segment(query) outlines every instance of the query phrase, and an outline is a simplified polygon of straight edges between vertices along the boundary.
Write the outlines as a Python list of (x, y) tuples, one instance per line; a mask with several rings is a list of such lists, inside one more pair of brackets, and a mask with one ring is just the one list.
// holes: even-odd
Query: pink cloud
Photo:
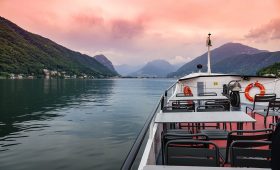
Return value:
[(103, 25), (104, 23), (104, 18), (102, 16), (94, 15), (80, 14), (76, 14), (78, 15), (73, 16), (74, 23), (79, 24), (81, 24), (85, 26), (91, 26), (89, 27), (94, 26)]
[(79, 30), (84, 29), (90, 32), (91, 33), (97, 33), (95, 34), (103, 33), (107, 35), (111, 38), (114, 39), (131, 39), (140, 35), (145, 31), (144, 22), (144, 20), (139, 17), (130, 19), (114, 18), (104, 18), (103, 16), (89, 12), (79, 12), (81, 13), (72, 16), (72, 20), (70, 17), (69, 24), (74, 23), (75, 23), (74, 28)]
[(60, 35), (61, 39), (70, 43), (75, 44), (72, 42), (75, 42), (76, 49), (83, 48), (82, 52), (83, 51), (99, 51), (105, 47), (110, 50), (114, 49), (125, 50), (129, 51), (134, 49), (134, 41), (138, 41), (136, 40), (145, 33), (145, 26), (143, 20), (139, 17), (130, 19), (112, 18), (104, 18), (103, 16), (86, 12), (80, 12), (77, 14), (73, 14), (68, 20), (67, 24), (70, 27)]
[(247, 38), (253, 39), (257, 41), (266, 41), (276, 39), (280, 39), (280, 18), (278, 19), (276, 19), (272, 20), (268, 23), (257, 28), (250, 30), (250, 32), (246, 35), (244, 36)]
[(130, 21), (119, 19), (115, 20), (114, 19), (111, 23), (112, 27), (111, 29), (113, 37), (118, 39), (119, 38), (127, 38), (129, 39), (142, 34), (144, 31), (144, 26), (141, 20), (131, 21)]

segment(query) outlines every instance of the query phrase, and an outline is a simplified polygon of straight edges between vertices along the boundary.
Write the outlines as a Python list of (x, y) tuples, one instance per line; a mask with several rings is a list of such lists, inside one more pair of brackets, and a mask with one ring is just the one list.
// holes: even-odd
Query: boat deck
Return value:
[[(222, 167), (204, 167), (188, 166), (165, 166), (151, 165), (147, 165), (149, 166), (145, 166), (143, 170), (244, 170), (244, 168)], [(246, 170), (260, 170), (260, 168), (246, 168)], [(265, 170), (270, 170), (268, 169), (262, 169)]]
[[(268, 107), (271, 104), (279, 102), (280, 90), (276, 87), (279, 87), (279, 79), (269, 78), (262, 78), (249, 76), (215, 75), (203, 75), (199, 73), (195, 76), (185, 77), (167, 89), (161, 97), (157, 106), (144, 125), (143, 129), (138, 137), (133, 149), (139, 149), (143, 139), (146, 135), (147, 139), (138, 169), (140, 170), (167, 169), (195, 169), (222, 169), (242, 169), (237, 167), (269, 167), (271, 158), (271, 138), (274, 126), (269, 126), (274, 121), (272, 116), (267, 117), (266, 128), (264, 124), (264, 116), (259, 115), (246, 112), (246, 106), (252, 107), (254, 105), (255, 112), (261, 111), (263, 115), (268, 109), (276, 112), (274, 118), (280, 115), (279, 109)], [(247, 87), (258, 82), (265, 86), (265, 94), (259, 95), (261, 89), (253, 88), (250, 92), (250, 97), (255, 96), (254, 102), (250, 102), (246, 94), (248, 94)], [(254, 151), (260, 149), (265, 156), (256, 156)], [(131, 162), (128, 158), (123, 167), (125, 168), (131, 166)], [(238, 155), (236, 151), (244, 153), (249, 156)], [(135, 160), (135, 153), (139, 152), (133, 150), (129, 156), (133, 154)], [(184, 90), (191, 88), (192, 93), (190, 95), (188, 90)], [(207, 130), (211, 128), (218, 130)], [(206, 168), (196, 166), (207, 166)], [(241, 108), (238, 106), (241, 102)], [(254, 170), (255, 168), (247, 168)], [(199, 148), (201, 152), (198, 152)]]
[[(161, 159), (158, 159), (157, 164), (157, 166), (148, 166), (144, 168), (144, 170), (163, 169), (170, 170), (183, 168), (181, 169), (191, 169), (189, 170), (203, 169), (203, 167), (200, 167), (190, 166), (186, 168), (186, 166), (180, 167), (182, 166), (172, 166), (162, 165), (162, 163)], [(256, 123), (255, 121), (255, 130), (258, 130), (272, 128), (274, 127), (269, 125), (273, 123), (272, 118), (273, 117), (268, 117), (267, 120), (267, 127), (264, 126), (264, 117), (257, 114), (255, 116)], [(218, 146), (220, 150), (222, 150), (226, 148), (227, 140), (208, 140), (214, 143)], [(212, 170), (220, 169), (233, 170), (240, 169), (235, 167), (230, 168), (231, 165), (228, 163), (225, 164), (223, 166), (227, 168), (225, 168), (219, 167), (218, 169), (214, 167), (205, 167), (205, 169)], [(233, 131), (238, 129), (238, 123), (226, 123), (227, 131)], [(243, 130), (253, 130), (252, 123), (243, 123)], [(181, 129), (186, 129), (184, 130), (189, 131), (190, 129), (183, 126), (187, 126), (189, 124), (187, 123), (180, 123), (182, 127)], [(247, 105), (243, 105), (241, 108), (242, 112), (243, 110), (244, 112)], [(246, 168), (249, 169), (253, 169), (251, 170), (260, 169), (258, 168)], [(230, 124), (231, 124), (231, 130), (230, 128)], [(192, 112), (195, 113), (199, 113), (197, 112)]]

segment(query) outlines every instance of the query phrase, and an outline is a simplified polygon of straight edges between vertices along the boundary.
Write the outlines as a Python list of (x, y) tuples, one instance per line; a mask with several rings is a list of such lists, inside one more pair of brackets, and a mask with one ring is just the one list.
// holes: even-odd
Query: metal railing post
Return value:
[(162, 110), (164, 106), (164, 98), (161, 98), (160, 104), (161, 108), (160, 106), (161, 110)]

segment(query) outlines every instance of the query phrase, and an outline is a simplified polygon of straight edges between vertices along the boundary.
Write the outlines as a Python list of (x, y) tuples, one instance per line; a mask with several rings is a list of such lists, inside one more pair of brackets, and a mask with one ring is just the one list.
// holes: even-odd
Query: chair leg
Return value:
[[(253, 121), (252, 126), (253, 130), (255, 130), (255, 123)], [(252, 113), (252, 116), (255, 120), (255, 113)]]
[(187, 123), (188, 130), (190, 130), (190, 123)]
[(223, 123), (223, 130), (227, 130), (227, 127), (226, 123)]
[(193, 133), (195, 133), (195, 130), (194, 123), (191, 123), (192, 134)]
[(272, 124), (279, 122), (278, 121), (278, 117), (276, 116), (272, 116)]
[(264, 127), (266, 128), (267, 127), (266, 124), (267, 117), (265, 115), (264, 120)]

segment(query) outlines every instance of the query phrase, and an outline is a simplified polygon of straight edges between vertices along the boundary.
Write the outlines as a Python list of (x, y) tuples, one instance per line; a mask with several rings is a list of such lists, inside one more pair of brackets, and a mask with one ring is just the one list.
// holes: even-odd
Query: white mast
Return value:
[(208, 48), (208, 66), (207, 64), (208, 69), (208, 73), (211, 74), (211, 69), (210, 54), (210, 47), (212, 46), (210, 37), (211, 35), (209, 32), (206, 43), (208, 44), (206, 44)]

